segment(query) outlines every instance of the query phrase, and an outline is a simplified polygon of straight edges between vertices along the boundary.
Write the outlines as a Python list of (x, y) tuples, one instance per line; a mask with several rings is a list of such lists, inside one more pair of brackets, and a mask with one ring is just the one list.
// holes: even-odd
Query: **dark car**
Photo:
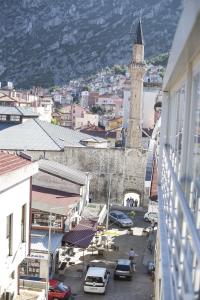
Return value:
[(120, 211), (115, 210), (110, 212), (109, 217), (110, 221), (120, 226), (121, 227), (132, 227), (133, 225), (133, 221), (124, 213)]
[(70, 287), (65, 285), (64, 283), (57, 280), (49, 280), (49, 285), (48, 300), (54, 300), (59, 299), (65, 300), (69, 299), (70, 295), (71, 295), (71, 291)]
[(132, 271), (131, 261), (128, 259), (118, 259), (116, 265), (114, 273), (114, 279), (122, 278), (126, 278), (130, 280), (132, 279), (133, 269)]

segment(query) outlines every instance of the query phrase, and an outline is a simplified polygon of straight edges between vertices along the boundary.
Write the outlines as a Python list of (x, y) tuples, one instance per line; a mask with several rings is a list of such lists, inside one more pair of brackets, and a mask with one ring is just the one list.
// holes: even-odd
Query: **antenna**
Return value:
[(139, 14), (139, 18), (141, 22), (143, 11), (143, 9), (141, 7)]

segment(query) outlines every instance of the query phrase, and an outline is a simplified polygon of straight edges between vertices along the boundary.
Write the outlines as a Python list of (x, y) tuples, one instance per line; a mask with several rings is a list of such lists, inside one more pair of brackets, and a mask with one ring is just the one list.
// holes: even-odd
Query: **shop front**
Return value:
[[(21, 279), (41, 281), (46, 281), (47, 277), (51, 278), (55, 272), (57, 272), (58, 268), (59, 254), (58, 250), (61, 245), (62, 241), (63, 235), (62, 233), (56, 233), (52, 232), (50, 236), (48, 231), (38, 231), (40, 230), (34, 231), (34, 229), (31, 233), (31, 249), (30, 256), (24, 259), (20, 266), (20, 277)], [(50, 243), (48, 242), (50, 238)], [(49, 249), (48, 247), (49, 244)]]

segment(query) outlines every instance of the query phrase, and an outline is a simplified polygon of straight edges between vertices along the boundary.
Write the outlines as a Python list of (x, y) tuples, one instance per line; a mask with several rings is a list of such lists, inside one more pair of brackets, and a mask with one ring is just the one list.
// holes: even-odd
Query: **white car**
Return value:
[(106, 268), (100, 267), (89, 267), (89, 268), (85, 277), (84, 286), (84, 292), (89, 293), (95, 293), (104, 294), (106, 290), (107, 285), (109, 280), (110, 275), (110, 271), (109, 273)]
[(152, 222), (155, 221), (153, 222), (158, 223), (158, 213), (154, 212), (147, 212), (144, 216), (144, 220), (147, 222)]

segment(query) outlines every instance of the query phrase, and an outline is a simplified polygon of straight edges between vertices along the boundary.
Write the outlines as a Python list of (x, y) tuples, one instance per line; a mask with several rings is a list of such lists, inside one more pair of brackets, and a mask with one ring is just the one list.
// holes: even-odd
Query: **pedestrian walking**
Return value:
[(133, 270), (134, 273), (136, 270), (136, 266), (135, 257), (137, 257), (138, 256), (133, 249), (132, 247), (131, 250), (129, 252), (129, 259), (131, 262), (131, 266)]
[(130, 207), (130, 198), (127, 198), (126, 202), (126, 206), (129, 207)]
[(130, 207), (133, 207), (134, 205), (134, 200), (131, 196), (130, 201)]

